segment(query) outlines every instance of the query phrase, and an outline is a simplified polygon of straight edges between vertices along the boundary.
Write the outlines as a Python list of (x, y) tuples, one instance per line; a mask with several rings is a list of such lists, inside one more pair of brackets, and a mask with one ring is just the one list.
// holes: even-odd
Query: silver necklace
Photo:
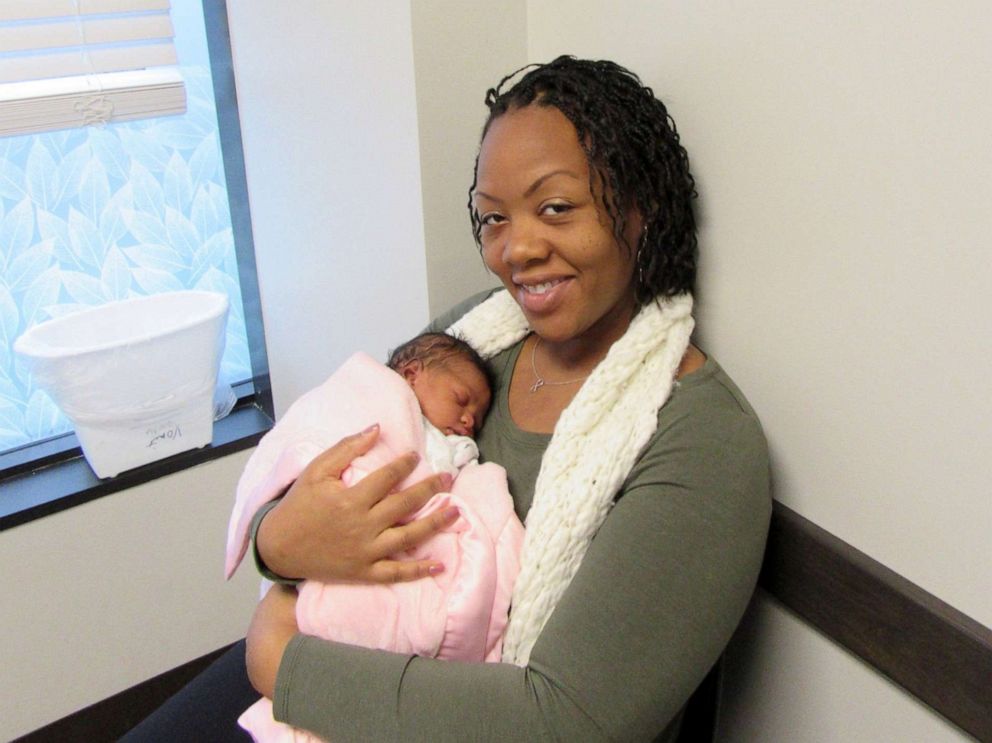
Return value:
[(532, 349), (531, 361), (532, 371), (536, 381), (529, 387), (529, 393), (533, 393), (545, 386), (559, 386), (572, 384), (583, 381), (589, 377), (591, 373), (578, 378), (564, 381), (547, 381), (541, 376), (536, 367), (536, 351), (542, 339), (538, 335), (536, 341)]

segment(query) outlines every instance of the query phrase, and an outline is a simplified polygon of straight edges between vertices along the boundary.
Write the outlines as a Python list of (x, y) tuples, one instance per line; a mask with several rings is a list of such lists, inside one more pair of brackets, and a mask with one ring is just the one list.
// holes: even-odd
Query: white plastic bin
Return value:
[(228, 300), (224, 294), (199, 291), (181, 291), (119, 301), (34, 326), (15, 341), (14, 350), (28, 362), (36, 384), (46, 391), (72, 422), (86, 458), (99, 478), (112, 477), (127, 469), (208, 444), (212, 440), (213, 396), (224, 345)]

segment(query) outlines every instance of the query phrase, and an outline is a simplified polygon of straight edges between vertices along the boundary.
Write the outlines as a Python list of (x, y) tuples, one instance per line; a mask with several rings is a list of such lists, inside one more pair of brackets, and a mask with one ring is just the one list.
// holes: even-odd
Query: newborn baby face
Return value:
[(485, 417), (491, 401), (491, 393), (485, 377), (469, 360), (453, 357), (426, 367), (419, 361), (410, 362), (402, 369), (401, 374), (411, 387), (419, 402), (423, 414), (431, 423), (447, 435), (453, 434), (473, 436)]

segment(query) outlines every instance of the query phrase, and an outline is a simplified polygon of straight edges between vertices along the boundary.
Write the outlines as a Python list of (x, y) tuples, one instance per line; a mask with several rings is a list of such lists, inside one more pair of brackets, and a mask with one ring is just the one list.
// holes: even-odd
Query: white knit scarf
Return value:
[[(602, 524), (630, 470), (657, 428), (657, 413), (671, 394), (677, 370), (688, 345), (693, 326), (691, 295), (685, 294), (643, 306), (633, 319), (626, 333), (616, 341), (560, 416), (542, 460), (531, 507), (527, 517), (520, 572), (512, 596), (512, 607), (503, 647), (503, 661), (526, 666), (535, 641), (575, 573), (596, 531)], [(523, 314), (509, 293), (500, 290), (454, 323), (447, 331), (467, 341), (486, 359), (520, 341), (530, 330)]]

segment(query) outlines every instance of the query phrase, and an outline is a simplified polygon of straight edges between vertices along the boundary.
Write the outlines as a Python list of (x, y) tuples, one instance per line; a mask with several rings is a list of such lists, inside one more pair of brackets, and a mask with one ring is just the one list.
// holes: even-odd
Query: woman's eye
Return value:
[(503, 220), (503, 216), (494, 212), (490, 212), (481, 215), (479, 219), (481, 225), (486, 226), (491, 226), (496, 224)]
[(545, 204), (541, 208), (542, 215), (553, 216), (564, 214), (573, 208), (571, 204), (558, 202)]

